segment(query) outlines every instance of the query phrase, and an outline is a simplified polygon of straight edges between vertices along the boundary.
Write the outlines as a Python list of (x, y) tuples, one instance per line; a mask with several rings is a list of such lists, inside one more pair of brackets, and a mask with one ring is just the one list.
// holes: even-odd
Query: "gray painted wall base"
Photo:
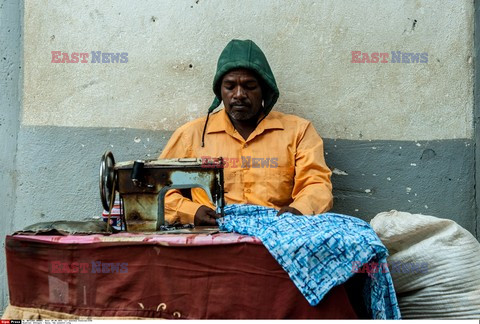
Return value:
[[(415, 213), (421, 213), (454, 220), (474, 234), (475, 230), (474, 179), (472, 175), (474, 167), (474, 146), (471, 140), (454, 140), (419, 142), (391, 141), (354, 141), (325, 139), (326, 162), (335, 172), (332, 178), (335, 198), (334, 211), (356, 216), (368, 221), (379, 212), (395, 209)], [(43, 127), (21, 127), (19, 139), (18, 166), (22, 166), (18, 175), (17, 201), (14, 222), (16, 230), (38, 221), (65, 219), (80, 219), (100, 215), (102, 210), (99, 198), (98, 175), (100, 157), (105, 150), (112, 150), (117, 161), (157, 158), (172, 133), (132, 129)]]
[(344, 171), (349, 175), (334, 174), (332, 178), (334, 189), (334, 211), (360, 217), (368, 221), (379, 212), (395, 209), (412, 213), (419, 213), (454, 220), (478, 237), (476, 230), (475, 201), (475, 180), (473, 176), (474, 164), (474, 146), (472, 140), (451, 140), (420, 142), (392, 141), (370, 141), (326, 140), (327, 163), (331, 167)]

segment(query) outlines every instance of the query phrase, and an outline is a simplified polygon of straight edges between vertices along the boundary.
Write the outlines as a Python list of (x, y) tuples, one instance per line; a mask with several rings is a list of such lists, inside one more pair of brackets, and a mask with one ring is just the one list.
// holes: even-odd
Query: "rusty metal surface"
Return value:
[(183, 184), (200, 183), (205, 185), (211, 189), (212, 194), (215, 193), (215, 182), (219, 169), (211, 169), (199, 167), (193, 167), (184, 167), (180, 170), (176, 169), (176, 167), (164, 168), (145, 168), (144, 173), (145, 183), (153, 185), (153, 187), (141, 186), (136, 186), (130, 179), (132, 168), (124, 168), (116, 170), (119, 178), (117, 187), (120, 193), (158, 193), (164, 186), (170, 186), (175, 183), (178, 184)]
[(107, 233), (107, 227), (105, 222), (101, 221), (73, 221), (59, 220), (61, 221), (42, 222), (33, 224), (26, 227), (22, 230), (14, 233), (15, 234), (47, 235), (61, 235), (80, 234), (84, 235), (102, 233), (102, 234)]
[(168, 159), (141, 161), (141, 181), (132, 178), (132, 172), (137, 161), (117, 162), (114, 167), (117, 178), (116, 188), (124, 202), (124, 213), (127, 230), (132, 232), (153, 231), (158, 230), (160, 225), (164, 225), (163, 212), (163, 196), (166, 190), (173, 188), (188, 188), (199, 187), (205, 190), (210, 199), (218, 205), (223, 206), (223, 168), (222, 159), (205, 160), (194, 158), (187, 159)]
[[(147, 160), (145, 162), (145, 168), (169, 168), (176, 167), (180, 168), (192, 166), (195, 167), (202, 167), (203, 160), (199, 158), (177, 158), (175, 159), (169, 159)], [(122, 169), (124, 168), (131, 169), (133, 165), (134, 161), (125, 161), (123, 162), (119, 162), (115, 164), (115, 169)]]

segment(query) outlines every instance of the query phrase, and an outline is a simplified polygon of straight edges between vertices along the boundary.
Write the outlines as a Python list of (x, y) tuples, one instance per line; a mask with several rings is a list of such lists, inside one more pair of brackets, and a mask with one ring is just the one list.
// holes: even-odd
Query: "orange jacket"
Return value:
[[(333, 204), (332, 194), (331, 173), (324, 160), (323, 142), (310, 122), (302, 118), (273, 111), (259, 124), (246, 141), (233, 127), (224, 109), (210, 116), (205, 137), (205, 147), (201, 147), (202, 132), (206, 117), (195, 120), (184, 125), (175, 131), (159, 158), (210, 157), (214, 158), (223, 157), (226, 162), (224, 172), (225, 204), (242, 203), (261, 205), (279, 209), (284, 206), (294, 207), (305, 215), (317, 214), (330, 210)], [(165, 219), (169, 222), (193, 223), (195, 213), (202, 204), (215, 209), (214, 205), (209, 200), (203, 189), (192, 188), (192, 200), (183, 197), (178, 190), (172, 190), (167, 193), (165, 200)]]

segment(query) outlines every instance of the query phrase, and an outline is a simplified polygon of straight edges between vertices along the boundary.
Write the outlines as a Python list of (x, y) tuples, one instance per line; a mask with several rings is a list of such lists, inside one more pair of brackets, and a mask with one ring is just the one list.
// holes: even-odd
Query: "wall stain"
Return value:
[(425, 149), (422, 153), (420, 160), (428, 160), (432, 159), (437, 155), (435, 151), (431, 149)]
[(413, 32), (416, 26), (417, 22), (417, 21), (415, 18), (412, 25), (412, 30)]
[(89, 83), (81, 85), (80, 88), (84, 90), (89, 87), (93, 85), (98, 83), (98, 81), (93, 80), (89, 82)]

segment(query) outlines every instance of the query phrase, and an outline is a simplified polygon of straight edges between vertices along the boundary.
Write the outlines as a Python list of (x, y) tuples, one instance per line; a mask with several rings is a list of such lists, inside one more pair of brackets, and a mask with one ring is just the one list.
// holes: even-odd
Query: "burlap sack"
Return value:
[(378, 214), (370, 222), (379, 237), (391, 253), (387, 263), (403, 264), (410, 265), (421, 264), (426, 265), (420, 272), (418, 267), (399, 267), (391, 272), (403, 319), (466, 318), (480, 319), (480, 244), (472, 234), (451, 220), (418, 214), (412, 214), (393, 210)]

